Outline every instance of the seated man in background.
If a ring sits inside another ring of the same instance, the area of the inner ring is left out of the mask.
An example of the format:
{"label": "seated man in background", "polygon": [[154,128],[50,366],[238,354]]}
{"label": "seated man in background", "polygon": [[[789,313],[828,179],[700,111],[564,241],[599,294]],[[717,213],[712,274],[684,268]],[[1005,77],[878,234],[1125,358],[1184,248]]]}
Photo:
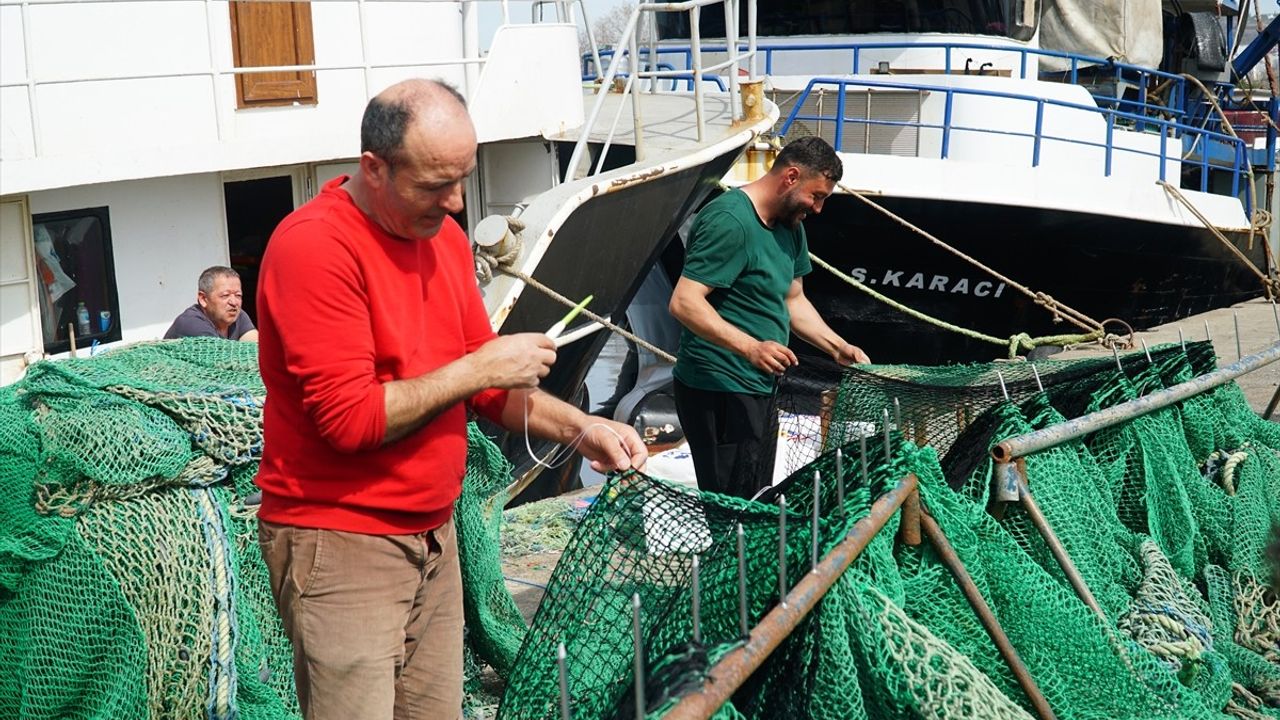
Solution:
{"label": "seated man in background", "polygon": [[234,269],[224,266],[214,266],[202,271],[198,281],[197,303],[187,308],[177,317],[164,335],[164,339],[207,336],[233,340],[254,341],[258,340],[258,332],[252,320],[241,310],[242,300],[241,282],[238,274]]}

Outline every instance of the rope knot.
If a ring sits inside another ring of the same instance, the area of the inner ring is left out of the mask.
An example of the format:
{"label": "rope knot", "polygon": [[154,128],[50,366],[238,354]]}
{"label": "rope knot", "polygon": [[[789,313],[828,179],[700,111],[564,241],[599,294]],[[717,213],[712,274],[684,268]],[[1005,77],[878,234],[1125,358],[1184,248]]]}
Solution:
{"label": "rope knot", "polygon": [[1024,332],[1013,335],[1009,339],[1009,359],[1012,360],[1017,358],[1019,351],[1031,351],[1037,347],[1035,340],[1032,336]]}
{"label": "rope knot", "polygon": [[475,245],[475,273],[479,282],[486,283],[491,280],[495,271],[511,268],[519,257],[523,248],[522,233],[526,226],[522,221],[514,217],[493,215],[483,219],[472,236],[477,238]]}

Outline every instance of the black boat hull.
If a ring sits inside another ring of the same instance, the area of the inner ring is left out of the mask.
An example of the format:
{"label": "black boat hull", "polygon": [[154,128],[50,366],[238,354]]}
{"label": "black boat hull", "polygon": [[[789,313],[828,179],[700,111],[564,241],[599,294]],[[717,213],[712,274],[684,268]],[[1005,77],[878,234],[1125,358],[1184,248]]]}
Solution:
{"label": "black boat hull", "polygon": [[[1077,212],[928,199],[877,197],[876,202],[1023,286],[1045,294],[1097,320],[1118,319],[1139,330],[1259,296],[1263,291],[1260,280],[1207,229]],[[1023,331],[1035,337],[1084,332],[1070,322],[1054,322],[1051,314],[1027,295],[939,247],[853,197],[839,194],[828,199],[823,212],[804,221],[812,253],[894,300],[927,315],[978,332],[1006,339]],[[985,360],[1007,356],[1009,348],[970,338],[912,318],[856,289],[817,266],[805,281],[806,294],[830,325],[850,341],[863,347],[876,362],[929,364]],[[1246,232],[1228,232],[1226,236],[1260,268],[1266,268],[1263,236],[1258,236],[1250,249]]]}

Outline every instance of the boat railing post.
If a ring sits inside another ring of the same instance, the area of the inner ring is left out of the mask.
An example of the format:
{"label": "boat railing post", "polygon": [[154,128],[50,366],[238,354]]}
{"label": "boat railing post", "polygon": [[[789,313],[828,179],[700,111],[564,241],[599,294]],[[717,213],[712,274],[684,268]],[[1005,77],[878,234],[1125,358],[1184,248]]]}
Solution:
{"label": "boat railing post", "polygon": [[1105,144],[1105,169],[1104,176],[1109,178],[1112,174],[1114,127],[1116,110],[1111,109],[1107,111],[1106,137]]}
{"label": "boat railing post", "polygon": [[738,0],[723,0],[726,31],[726,51],[729,62],[729,83],[731,115],[735,122],[741,118],[739,78],[738,73],[739,69],[737,7]]}
{"label": "boat railing post", "polygon": [[1170,127],[1161,124],[1160,131],[1160,147],[1159,170],[1159,180],[1162,182],[1166,181],[1167,169],[1167,146],[1168,134]]}
{"label": "boat railing post", "polygon": [[[645,159],[645,153],[642,112],[640,96],[640,86],[641,72],[639,50],[639,34],[641,27],[638,23],[632,29],[629,40],[628,48],[630,55],[628,67],[631,76],[626,88],[631,94],[631,100],[633,116],[633,125],[635,160],[640,161]],[[657,80],[656,74],[651,81],[656,84]],[[638,6],[638,10],[644,6]]]}
{"label": "boat railing post", "polygon": [[1040,163],[1040,157],[1041,153],[1044,111],[1045,104],[1042,98],[1037,100],[1035,127],[1035,132],[1033,150],[1033,167],[1038,167]]}
{"label": "boat railing post", "polygon": [[946,89],[943,124],[943,132],[941,150],[941,159],[948,159],[953,106],[954,92],[950,89]]}
{"label": "boat railing post", "polygon": [[[842,148],[845,112],[846,108],[847,90],[847,84],[841,81],[838,86],[839,90],[837,99],[836,114],[834,134],[834,148],[838,153]],[[869,102],[871,92],[867,92],[868,102]],[[864,148],[863,153],[868,151]],[[867,128],[871,127],[868,123]]]}
{"label": "boat railing post", "polygon": [[1208,192],[1209,166],[1209,150],[1208,146],[1209,140],[1207,135],[1207,131],[1201,131],[1199,136],[1201,141],[1200,143],[1201,151],[1201,173],[1200,192]]}
{"label": "boat railing post", "polygon": [[701,7],[696,5],[689,10],[691,49],[691,59],[694,81],[694,90],[697,140],[702,143],[704,137],[705,125],[703,109],[703,69],[701,53],[700,20]]}
{"label": "boat railing post", "polygon": [[758,46],[756,27],[758,13],[756,0],[747,0],[748,28],[749,79],[755,81],[759,77],[757,56]]}

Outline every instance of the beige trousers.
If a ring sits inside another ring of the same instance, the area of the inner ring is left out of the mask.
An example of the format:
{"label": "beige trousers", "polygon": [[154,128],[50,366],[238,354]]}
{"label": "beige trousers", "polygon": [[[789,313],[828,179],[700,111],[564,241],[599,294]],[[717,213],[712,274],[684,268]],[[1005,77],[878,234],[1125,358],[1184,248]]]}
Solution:
{"label": "beige trousers", "polygon": [[462,697],[463,619],[461,579],[453,519],[438,529],[415,535],[368,535],[260,522],[259,544],[270,573],[273,596],[294,650],[294,675],[301,708],[306,720],[446,720],[460,717]]}

